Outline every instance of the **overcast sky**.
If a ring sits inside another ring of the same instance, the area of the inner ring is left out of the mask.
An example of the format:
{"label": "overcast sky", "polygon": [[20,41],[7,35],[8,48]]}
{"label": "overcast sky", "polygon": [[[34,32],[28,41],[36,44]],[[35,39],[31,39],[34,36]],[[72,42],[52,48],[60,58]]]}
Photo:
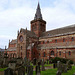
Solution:
{"label": "overcast sky", "polygon": [[[30,21],[34,19],[34,17],[36,10],[38,2],[38,0],[0,0],[0,48],[5,48],[5,44],[8,47],[9,38],[10,40],[15,39],[17,38],[17,31],[21,29],[19,28],[26,28],[26,26],[29,31],[30,29]],[[43,18],[47,23],[46,25],[46,29],[47,31],[50,30],[62,27],[67,26],[74,24],[75,24],[75,0],[39,0],[40,5]]]}

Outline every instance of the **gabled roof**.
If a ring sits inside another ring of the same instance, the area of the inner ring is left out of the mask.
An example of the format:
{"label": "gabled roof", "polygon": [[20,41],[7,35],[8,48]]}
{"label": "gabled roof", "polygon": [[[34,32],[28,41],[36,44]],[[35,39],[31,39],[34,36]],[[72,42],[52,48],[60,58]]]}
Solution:
{"label": "gabled roof", "polygon": [[25,35],[26,33],[28,37],[37,37],[35,33],[26,29],[21,28],[21,29],[20,33],[22,31]]}
{"label": "gabled roof", "polygon": [[13,40],[9,43],[12,44],[16,44],[17,43],[17,39]]}
{"label": "gabled roof", "polygon": [[72,25],[60,28],[52,30],[45,32],[40,36],[42,37],[46,37],[57,36],[66,34],[70,34],[75,33],[75,24],[73,25]]}

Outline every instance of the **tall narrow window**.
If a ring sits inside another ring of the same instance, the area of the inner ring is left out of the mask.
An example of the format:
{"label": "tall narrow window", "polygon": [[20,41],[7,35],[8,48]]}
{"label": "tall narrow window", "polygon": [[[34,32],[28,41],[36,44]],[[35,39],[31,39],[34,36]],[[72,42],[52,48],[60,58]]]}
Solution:
{"label": "tall narrow window", "polygon": [[63,42],[65,42],[65,39],[63,39]]}
{"label": "tall narrow window", "polygon": [[21,49],[22,51],[22,47],[21,45]]}
{"label": "tall narrow window", "polygon": [[54,51],[51,51],[51,55],[54,55]]}
{"label": "tall narrow window", "polygon": [[55,40],[55,43],[57,43],[57,40]]}
{"label": "tall narrow window", "polygon": [[45,51],[43,55],[45,57],[46,56]]}
{"label": "tall narrow window", "polygon": [[69,50],[68,54],[71,55],[71,52]]}
{"label": "tall narrow window", "polygon": [[39,55],[40,57],[40,52]]}
{"label": "tall narrow window", "polygon": [[74,41],[74,38],[72,36],[72,41]]}
{"label": "tall narrow window", "polygon": [[61,55],[61,51],[59,51],[59,55]]}

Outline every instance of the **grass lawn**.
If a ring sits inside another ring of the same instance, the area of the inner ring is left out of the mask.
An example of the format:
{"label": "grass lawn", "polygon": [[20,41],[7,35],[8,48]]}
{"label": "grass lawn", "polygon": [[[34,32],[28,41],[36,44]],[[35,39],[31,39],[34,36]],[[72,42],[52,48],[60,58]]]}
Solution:
{"label": "grass lawn", "polygon": [[[41,71],[41,75],[56,75],[57,69],[58,68],[54,69],[50,69],[43,71]],[[75,66],[72,66],[72,69],[67,71],[67,73],[62,73],[62,75],[73,75],[74,72],[75,74]],[[0,71],[3,71],[7,68],[0,68]],[[36,75],[34,70],[33,75]],[[47,66],[46,64],[45,66]],[[49,66],[51,66],[50,64]]]}
{"label": "grass lawn", "polygon": [[70,71],[69,69],[67,73],[62,73],[62,75],[73,75],[74,72],[75,74],[75,66],[72,66],[72,69]]}
{"label": "grass lawn", "polygon": [[3,71],[7,68],[0,68],[0,71]]}
{"label": "grass lawn", "polygon": [[[41,75],[56,75],[57,69],[47,69],[49,70],[41,71]],[[73,75],[74,72],[75,74],[75,66],[73,66],[72,69],[67,71],[67,73],[62,73],[62,75]],[[34,70],[33,75],[36,75]]]}

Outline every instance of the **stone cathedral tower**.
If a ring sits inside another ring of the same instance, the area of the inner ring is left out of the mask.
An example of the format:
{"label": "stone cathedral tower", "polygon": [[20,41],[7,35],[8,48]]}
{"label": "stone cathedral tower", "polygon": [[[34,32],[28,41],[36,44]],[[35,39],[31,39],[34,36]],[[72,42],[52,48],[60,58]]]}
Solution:
{"label": "stone cathedral tower", "polygon": [[[17,51],[18,57],[22,57],[22,58],[26,57],[30,58],[30,60],[34,58],[38,58],[38,52],[37,48],[38,44],[36,43],[38,43],[38,39],[44,31],[45,33],[46,31],[46,21],[43,20],[40,7],[39,2],[37,8],[36,13],[34,18],[35,19],[31,21],[31,31],[26,29],[21,28],[19,32],[18,31],[17,40]],[[33,54],[34,54],[34,55],[33,56]]]}
{"label": "stone cathedral tower", "polygon": [[42,35],[40,34],[46,31],[46,21],[43,20],[40,7],[39,2],[37,8],[36,13],[34,18],[35,19],[31,21],[31,31],[35,33],[37,36],[38,37],[40,37]]}

